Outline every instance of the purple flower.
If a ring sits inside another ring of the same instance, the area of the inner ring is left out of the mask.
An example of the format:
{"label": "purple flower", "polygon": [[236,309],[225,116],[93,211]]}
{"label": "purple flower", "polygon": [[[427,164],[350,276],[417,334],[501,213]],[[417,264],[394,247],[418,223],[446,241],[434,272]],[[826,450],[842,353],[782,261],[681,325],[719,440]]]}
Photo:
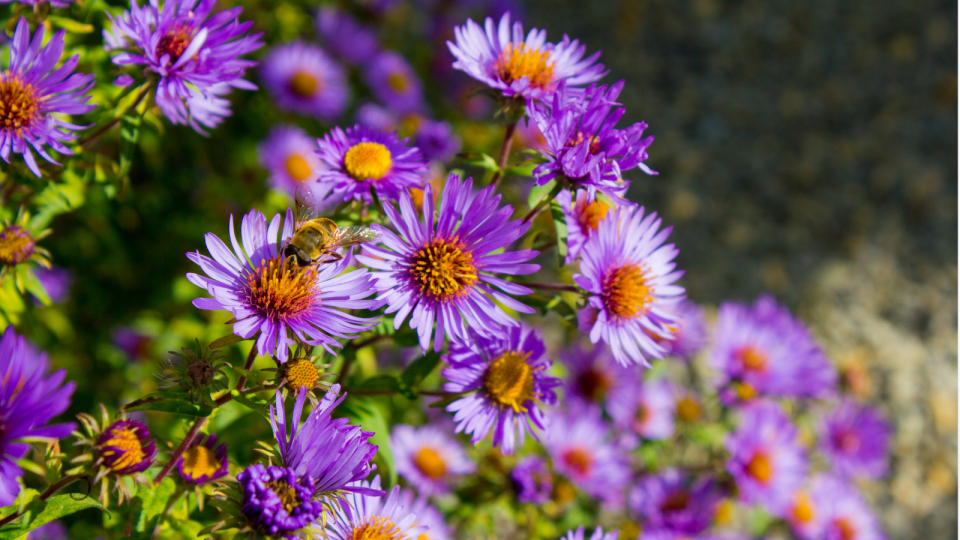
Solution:
{"label": "purple flower", "polygon": [[452,343],[444,359],[450,366],[442,370],[442,375],[449,381],[443,385],[446,392],[471,392],[447,406],[447,411],[452,412],[457,423],[456,431],[471,434],[471,441],[475,446],[493,429],[493,446],[500,446],[503,454],[511,454],[515,448],[523,444],[527,430],[536,438],[535,427],[546,431],[548,423],[538,403],[555,404],[557,399],[553,388],[563,383],[559,380],[544,373],[553,362],[544,355],[545,350],[542,340],[534,330],[522,322],[519,326],[504,328],[500,336],[488,337],[475,335],[468,341]]}
{"label": "purple flower", "polygon": [[721,500],[721,494],[712,480],[708,478],[695,480],[676,469],[670,468],[657,475],[650,475],[642,477],[630,494],[630,508],[644,520],[644,529],[664,528],[693,535],[697,535],[705,531],[712,522],[716,504]]}
{"label": "purple flower", "polygon": [[415,524],[417,516],[400,502],[400,487],[395,485],[387,496],[374,496],[361,494],[371,492],[380,492],[380,478],[376,475],[371,482],[358,482],[353,485],[353,493],[347,494],[345,503],[334,508],[334,518],[327,521],[327,532],[333,540],[349,540],[363,538],[375,538],[412,540],[427,532],[427,526]]}
{"label": "purple flower", "polygon": [[249,467],[236,476],[242,492],[242,502],[241,511],[254,529],[262,533],[291,540],[300,538],[295,532],[318,521],[323,513],[323,502],[313,500],[315,489],[309,477],[299,477],[292,469],[275,466],[266,466],[258,464]]}
{"label": "purple flower", "polygon": [[390,441],[397,473],[406,479],[409,484],[417,487],[418,492],[425,496],[450,492],[449,485],[457,476],[472,473],[477,467],[467,456],[462,447],[455,439],[437,427],[428,425],[417,428],[407,425],[397,425],[393,430]]}
{"label": "purple flower", "polygon": [[291,43],[279,45],[267,52],[261,64],[261,76],[265,85],[271,92],[275,98],[279,108],[315,117],[322,120],[331,120],[339,117],[343,112],[351,95],[346,74],[342,68],[326,55],[320,47],[301,41],[296,41]]}
{"label": "purple flower", "polygon": [[600,55],[599,51],[584,59],[585,47],[576,40],[572,41],[565,35],[560,43],[546,43],[546,30],[533,29],[524,37],[522,24],[518,21],[511,26],[510,13],[504,13],[497,26],[493,19],[488,17],[483,28],[469,18],[465,25],[454,29],[456,43],[446,42],[456,60],[453,67],[501,92],[503,96],[530,99],[539,99],[554,92],[560,82],[564,82],[571,87],[583,86],[598,80],[605,75],[603,65],[594,63]]}
{"label": "purple flower", "polygon": [[552,475],[545,461],[537,456],[526,456],[518,461],[510,474],[511,481],[520,503],[543,504],[550,500],[553,486],[552,481]]}
{"label": "purple flower", "polygon": [[219,442],[215,434],[204,435],[198,436],[183,453],[177,464],[180,476],[187,482],[193,484],[204,484],[222,478],[228,474],[229,464],[227,453],[227,447],[225,443]]}
{"label": "purple flower", "polygon": [[71,270],[52,265],[50,268],[37,268],[34,273],[53,305],[62,303],[68,299],[71,287],[74,280],[74,276]]}
{"label": "purple flower", "polygon": [[256,65],[255,61],[239,58],[262,47],[261,33],[245,35],[253,22],[240,23],[237,18],[243,8],[237,7],[210,16],[217,0],[166,0],[161,10],[158,0],[152,0],[142,7],[133,0],[130,9],[119,16],[107,15],[113,25],[111,31],[103,30],[107,51],[120,51],[111,59],[117,66],[140,66],[136,70],[159,75],[154,102],[173,124],[188,124],[199,133],[206,134],[202,127],[214,128],[230,113],[229,101],[223,98],[232,88],[255,90],[256,86],[242,78],[246,69]]}
{"label": "purple flower", "polygon": [[614,127],[625,111],[616,100],[622,90],[624,81],[620,81],[609,87],[605,85],[592,85],[581,93],[572,94],[563,86],[548,100],[539,103],[529,102],[527,112],[544,136],[548,147],[541,152],[547,160],[533,171],[539,186],[559,176],[578,186],[587,188],[591,197],[599,190],[615,201],[625,203],[621,196],[630,184],[622,175],[624,171],[638,168],[650,175],[658,174],[643,163],[648,157],[646,150],[654,140],[653,136],[642,137],[647,123],[639,122],[622,130]]}
{"label": "purple flower", "polygon": [[460,150],[462,143],[461,139],[453,133],[453,129],[448,122],[424,119],[417,128],[415,135],[415,142],[426,160],[445,162],[451,160]]}
{"label": "purple flower", "polygon": [[608,401],[607,408],[615,426],[649,440],[659,440],[668,439],[673,436],[677,404],[673,386],[667,379],[659,379],[655,381],[643,381],[638,378],[635,384],[624,384],[617,387],[611,394]]}
{"label": "purple flower", "polygon": [[382,102],[390,109],[398,113],[421,111],[424,107],[423,94],[421,81],[409,63],[400,55],[391,51],[381,51],[366,67],[365,73],[367,82],[376,98]]}
{"label": "purple flower", "polygon": [[855,487],[838,477],[827,475],[820,475],[814,478],[808,491],[799,492],[787,517],[793,531],[803,540],[883,540],[885,537],[876,518]]}
{"label": "purple flower", "polygon": [[45,145],[62,154],[72,155],[73,151],[65,144],[77,139],[77,131],[86,127],[67,122],[59,115],[79,115],[93,110],[96,105],[86,103],[89,98],[86,94],[94,86],[94,75],[72,74],[80,59],[76,54],[55,70],[63,52],[65,31],[58,31],[43,47],[44,28],[40,26],[31,39],[29,25],[26,18],[20,18],[10,48],[10,61],[7,69],[0,72],[0,157],[9,164],[11,152],[21,154],[29,169],[38,177],[42,175],[31,148],[48,162],[59,165],[48,152]]}
{"label": "purple flower", "polygon": [[282,364],[289,358],[289,348],[296,340],[309,345],[321,346],[333,355],[333,347],[342,347],[335,337],[351,339],[359,332],[372,329],[377,324],[376,320],[359,317],[338,309],[364,309],[374,306],[375,300],[363,300],[375,291],[366,269],[345,272],[351,257],[344,257],[340,262],[291,269],[280,253],[283,244],[293,236],[294,219],[289,209],[285,221],[277,213],[267,225],[265,215],[255,210],[242,217],[240,242],[235,235],[232,214],[229,226],[233,252],[212,232],[205,235],[206,244],[212,258],[195,253],[188,253],[187,257],[202,268],[206,276],[188,273],[187,277],[194,284],[205,289],[214,298],[197,298],[192,304],[201,309],[230,311],[236,320],[232,328],[236,335],[248,340],[260,333],[256,345],[260,356],[275,355]]}
{"label": "purple flower", "polygon": [[266,140],[261,143],[258,148],[259,159],[262,166],[270,172],[269,182],[272,187],[294,195],[297,185],[301,182],[316,183],[325,166],[316,154],[316,141],[298,127],[284,124],[275,126],[269,132]]}
{"label": "purple flower", "polygon": [[140,422],[132,420],[121,420],[112,424],[102,431],[96,442],[104,466],[116,475],[130,475],[142,472],[149,468],[153,463],[157,453],[154,439],[150,439],[150,434],[146,425]]}
{"label": "purple flower", "polygon": [[454,540],[454,535],[452,530],[446,523],[443,516],[436,507],[429,503],[427,496],[423,494],[416,496],[412,490],[400,490],[399,504],[416,516],[414,527],[424,527],[428,528],[416,540]]}
{"label": "purple flower", "polygon": [[567,411],[555,411],[550,417],[550,428],[544,436],[543,443],[551,457],[555,471],[563,475],[589,495],[615,505],[622,502],[624,487],[630,479],[629,461],[623,450],[611,441],[608,427],[602,418],[600,409],[596,406],[574,407]]}
{"label": "purple flower", "polygon": [[797,430],[777,404],[770,402],[756,402],[742,411],[740,423],[736,431],[727,437],[724,445],[731,456],[725,468],[736,480],[740,498],[744,502],[761,504],[772,513],[779,516],[784,515],[790,504],[792,495],[802,485],[807,469],[807,463],[802,446],[797,439]]}
{"label": "purple flower", "polygon": [[600,221],[606,216],[611,206],[596,198],[596,193],[592,194],[587,190],[577,190],[575,200],[569,190],[563,190],[557,195],[556,199],[563,211],[567,232],[567,252],[564,264],[571,264],[578,258],[583,247],[589,238],[597,231]]}
{"label": "purple flower", "polygon": [[[617,530],[604,534],[602,527],[597,527],[588,540],[617,540],[618,534]],[[582,526],[575,530],[568,530],[567,534],[559,540],[584,540],[585,536],[584,526],[583,528]],[[626,538],[622,540],[630,540],[632,539]]]}
{"label": "purple flower", "polygon": [[835,472],[841,476],[880,478],[887,472],[889,444],[891,428],[877,409],[848,400],[844,400],[824,419],[821,429],[819,448],[829,459]]}
{"label": "purple flower", "polygon": [[131,361],[135,361],[146,357],[150,352],[152,341],[151,337],[130,327],[117,327],[111,333],[111,339],[113,344],[123,351]]}
{"label": "purple flower", "polygon": [[355,484],[369,475],[375,468],[370,462],[376,454],[378,447],[368,442],[373,432],[365,432],[358,426],[351,426],[346,418],[332,419],[331,414],[334,408],[342,402],[346,395],[337,398],[340,389],[339,385],[334,385],[301,425],[300,421],[304,404],[309,391],[303,387],[299,392],[288,429],[283,397],[279,391],[276,395],[275,406],[270,406],[270,422],[279,447],[284,466],[295,472],[300,477],[309,478],[312,487],[317,494],[329,494],[343,501],[343,492],[351,492],[369,495],[379,495],[383,492]]}
{"label": "purple flower", "polygon": [[326,6],[320,9],[317,20],[317,32],[329,49],[342,59],[353,64],[363,64],[371,60],[379,50],[379,44],[375,32],[371,29],[362,25],[348,13],[332,6]]}
{"label": "purple flower", "polygon": [[67,529],[60,520],[53,520],[29,532],[27,539],[30,540],[68,540],[70,537]]}
{"label": "purple flower", "polygon": [[565,396],[569,399],[601,405],[607,401],[614,389],[622,385],[638,384],[635,376],[629,371],[615,362],[608,347],[601,345],[585,347],[579,342],[559,351],[559,357],[568,370]]}
{"label": "purple flower", "polygon": [[76,428],[74,423],[48,425],[51,419],[65,411],[70,406],[70,398],[76,385],[72,382],[63,384],[66,372],[62,369],[47,377],[49,365],[46,354],[35,350],[22,336],[17,336],[11,324],[5,330],[0,341],[0,416],[3,426],[0,436],[0,506],[10,506],[16,499],[20,490],[18,479],[24,474],[16,462],[25,456],[31,445],[21,440],[25,438],[41,438],[58,439],[66,437]]}
{"label": "purple flower", "polygon": [[713,332],[713,347],[709,357],[710,366],[718,373],[717,384],[722,388],[721,399],[726,404],[749,400],[757,396],[790,397],[799,398],[825,396],[832,392],[837,379],[836,372],[803,323],[793,318],[787,309],[778,305],[772,297],[762,294],[752,306],[736,303],[720,304],[717,322]]}
{"label": "purple flower", "polygon": [[386,133],[359,125],[344,130],[336,127],[318,141],[320,147],[318,153],[328,168],[321,173],[319,182],[332,192],[331,197],[345,201],[356,200],[373,203],[372,190],[383,201],[393,201],[398,199],[400,194],[410,188],[421,188],[427,167],[418,148],[408,146],[408,139],[399,139],[395,133]]}
{"label": "purple flower", "polygon": [[674,307],[678,317],[678,323],[673,332],[673,339],[662,342],[667,349],[667,354],[685,361],[689,360],[706,346],[708,341],[704,309],[695,303],[686,299]]}
{"label": "purple flower", "polygon": [[586,243],[581,254],[580,273],[573,276],[575,282],[589,294],[587,307],[596,310],[596,319],[589,324],[591,342],[596,343],[601,340],[609,345],[616,360],[622,365],[635,363],[650,367],[647,357],[663,358],[667,349],[657,340],[672,339],[671,326],[676,324],[677,316],[670,308],[681,300],[685,288],[674,284],[684,272],[674,270],[676,265],[673,260],[680,251],[672,244],[663,245],[672,230],[671,226],[660,231],[661,221],[654,212],[646,216],[643,207],[622,207],[610,213],[601,221],[596,233]]}
{"label": "purple flower", "polygon": [[[493,194],[493,185],[474,193],[472,179],[463,180],[451,173],[443,189],[438,214],[434,214],[433,186],[425,186],[422,208],[415,208],[409,193],[401,193],[399,213],[391,204],[383,207],[397,234],[378,225],[372,227],[382,232],[382,247],[364,246],[359,262],[380,271],[373,272],[380,294],[379,299],[388,305],[387,313],[396,313],[393,326],[398,329],[410,315],[410,327],[417,329],[421,348],[425,351],[429,348],[435,320],[438,326],[432,345],[439,352],[446,336],[457,342],[468,338],[468,327],[477,334],[489,337],[501,332],[501,326],[517,326],[516,322],[494,302],[522,313],[532,313],[536,311],[508,296],[530,294],[532,289],[495,277],[494,273],[513,275],[531,274],[541,269],[538,264],[522,264],[539,254],[533,250],[505,251],[506,247],[522,236],[531,224],[508,220],[514,210],[509,204],[499,208],[500,196]],[[421,217],[420,209],[427,209]]]}

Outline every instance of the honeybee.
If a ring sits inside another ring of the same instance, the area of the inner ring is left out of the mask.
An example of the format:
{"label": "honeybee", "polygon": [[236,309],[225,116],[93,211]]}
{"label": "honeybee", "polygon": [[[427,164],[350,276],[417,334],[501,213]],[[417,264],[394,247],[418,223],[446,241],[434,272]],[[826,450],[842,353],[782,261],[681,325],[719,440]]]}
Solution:
{"label": "honeybee", "polygon": [[367,227],[359,226],[340,227],[332,220],[316,216],[315,203],[309,187],[302,183],[296,187],[294,215],[295,232],[283,248],[284,259],[301,267],[313,264],[331,263],[341,260],[343,256],[335,250],[377,240],[381,234]]}

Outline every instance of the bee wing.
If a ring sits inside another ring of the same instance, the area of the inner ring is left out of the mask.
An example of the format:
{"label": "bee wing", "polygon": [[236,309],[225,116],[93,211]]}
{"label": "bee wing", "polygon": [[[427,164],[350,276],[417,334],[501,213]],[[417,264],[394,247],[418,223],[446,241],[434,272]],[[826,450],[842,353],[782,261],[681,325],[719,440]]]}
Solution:
{"label": "bee wing", "polygon": [[336,229],[333,235],[331,244],[326,247],[329,249],[334,249],[356,245],[370,242],[374,242],[380,238],[381,233],[367,227],[361,226],[350,226]]}
{"label": "bee wing", "polygon": [[298,229],[307,221],[314,218],[317,214],[317,205],[311,189],[305,182],[301,182],[296,185],[294,201],[295,202],[294,211],[295,229]]}

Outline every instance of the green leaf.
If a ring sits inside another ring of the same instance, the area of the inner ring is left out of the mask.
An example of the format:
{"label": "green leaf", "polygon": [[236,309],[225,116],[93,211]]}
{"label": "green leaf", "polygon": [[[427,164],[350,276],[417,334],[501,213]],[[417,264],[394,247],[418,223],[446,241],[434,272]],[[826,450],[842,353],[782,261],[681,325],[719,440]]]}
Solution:
{"label": "green leaf", "polygon": [[505,175],[513,175],[527,177],[532,177],[534,169],[538,166],[539,162],[531,160],[507,168],[504,172]]}
{"label": "green leaf", "polygon": [[140,489],[131,504],[132,520],[133,525],[130,538],[141,540],[148,540],[152,537],[161,517],[165,511],[175,490],[175,482],[169,477],[165,477],[158,486],[154,486],[149,489]]}
{"label": "green leaf", "polygon": [[235,334],[231,334],[217,339],[211,343],[208,347],[210,350],[214,350],[219,349],[244,340],[242,337]]}
{"label": "green leaf", "polygon": [[417,359],[406,368],[401,375],[401,380],[405,387],[412,389],[418,389],[422,381],[433,372],[440,361],[440,354],[434,351],[430,351],[429,353]]}
{"label": "green leaf", "polygon": [[93,32],[95,28],[93,25],[83,23],[64,17],[50,15],[47,18],[53,25],[63,29],[70,33],[84,34]]}
{"label": "green leaf", "polygon": [[550,208],[556,233],[557,242],[558,264],[560,267],[564,266],[566,257],[568,250],[568,233],[566,223],[566,219],[562,208],[556,200],[550,202]]}
{"label": "green leaf", "polygon": [[349,417],[352,424],[359,424],[363,430],[375,433],[368,441],[378,446],[377,457],[381,459],[382,463],[386,469],[391,485],[396,484],[397,480],[397,473],[395,468],[393,455],[389,443],[389,428],[382,407],[374,400],[368,398],[349,396],[335,411],[337,417]]}
{"label": "green leaf", "polygon": [[230,365],[224,365],[223,368],[235,372],[238,376],[242,376],[246,377],[248,381],[259,384],[265,381],[273,379],[276,375],[275,372],[268,372],[248,370]]}
{"label": "green leaf", "polygon": [[[408,326],[404,326],[394,334],[393,339],[396,346],[403,347],[414,347],[419,345],[419,337],[416,331]],[[382,323],[381,326],[385,326]]]}
{"label": "green leaf", "polygon": [[250,395],[245,395],[236,390],[232,390],[231,393],[235,401],[243,405],[264,418],[269,420],[268,408],[269,402]]}
{"label": "green leaf", "polygon": [[379,375],[363,380],[356,388],[367,390],[384,390],[396,392],[401,392],[401,384],[399,379],[393,375]]}
{"label": "green leaf", "polygon": [[199,417],[206,417],[212,413],[213,409],[190,401],[189,394],[176,391],[162,391],[149,394],[123,407],[126,412],[143,411],[157,411]]}
{"label": "green leaf", "polygon": [[27,272],[25,276],[25,287],[27,291],[39,300],[46,306],[50,306],[51,302],[47,293],[42,284],[36,276],[34,272]]}
{"label": "green leaf", "polygon": [[32,490],[28,490],[33,492],[33,500],[26,504],[23,516],[0,528],[0,540],[11,540],[18,538],[35,529],[49,522],[88,508],[102,509],[100,503],[94,498],[82,496],[78,494],[65,494],[52,496],[45,501],[40,500],[38,494]]}
{"label": "green leaf", "polygon": [[458,157],[457,163],[474,166],[486,170],[494,172],[499,171],[499,165],[493,157],[485,153],[471,153]]}
{"label": "green leaf", "polygon": [[132,162],[133,154],[137,146],[142,122],[142,114],[135,111],[130,111],[122,117],[121,122],[120,135],[121,139],[120,144],[120,151],[118,177],[122,181],[127,178]]}
{"label": "green leaf", "polygon": [[556,185],[556,180],[552,180],[542,186],[538,185],[534,185],[529,192],[527,200],[528,207],[533,208],[542,201],[542,199],[552,191]]}

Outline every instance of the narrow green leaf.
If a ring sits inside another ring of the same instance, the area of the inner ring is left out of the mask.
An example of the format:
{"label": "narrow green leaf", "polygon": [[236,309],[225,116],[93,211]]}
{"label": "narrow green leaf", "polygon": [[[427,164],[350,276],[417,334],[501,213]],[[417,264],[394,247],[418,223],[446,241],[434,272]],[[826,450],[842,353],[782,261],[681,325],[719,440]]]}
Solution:
{"label": "narrow green leaf", "polygon": [[550,208],[556,232],[557,243],[558,263],[560,267],[564,266],[568,250],[568,233],[566,223],[566,219],[562,208],[556,200],[550,202]]}
{"label": "narrow green leaf", "polygon": [[88,508],[102,509],[101,505],[95,498],[85,497],[80,494],[65,494],[52,496],[45,501],[41,501],[38,494],[33,492],[35,498],[24,507],[24,516],[0,528],[0,540],[11,540],[18,538],[35,529],[49,522]]}
{"label": "narrow green leaf", "polygon": [[549,194],[553,190],[556,185],[556,180],[552,180],[542,186],[538,185],[534,185],[528,194],[527,203],[530,208],[533,208],[541,202],[543,198]]}
{"label": "narrow green leaf", "polygon": [[477,167],[494,172],[499,170],[499,165],[493,157],[485,153],[471,153],[458,157],[457,162],[459,164],[463,164]]}
{"label": "narrow green leaf", "polygon": [[175,490],[175,483],[169,476],[161,481],[160,485],[147,489],[140,489],[131,506],[133,528],[132,529],[130,538],[141,540],[148,540],[152,537],[162,515],[166,509]]}
{"label": "narrow green leaf", "polygon": [[393,455],[389,443],[389,433],[388,423],[381,406],[374,400],[367,398],[355,396],[349,396],[335,411],[337,417],[349,417],[352,424],[361,426],[363,430],[373,432],[370,442],[378,446],[377,458],[381,460],[392,485],[397,483],[397,473],[395,468]]}
{"label": "narrow green leaf", "polygon": [[434,351],[430,352],[414,361],[405,369],[401,375],[401,380],[407,388],[418,389],[422,381],[433,372],[440,361],[440,354]]}
{"label": "narrow green leaf", "polygon": [[504,172],[505,175],[513,175],[527,177],[532,177],[534,169],[538,166],[539,162],[530,160],[507,168]]}
{"label": "narrow green leaf", "polygon": [[269,402],[249,395],[245,395],[236,390],[232,390],[231,393],[235,401],[241,404],[268,420],[269,420],[268,408]]}
{"label": "narrow green leaf", "polygon": [[143,411],[157,411],[199,417],[207,417],[214,411],[210,408],[190,401],[189,394],[175,391],[162,391],[149,394],[123,407],[126,412]]}
{"label": "narrow green leaf", "polygon": [[377,375],[364,380],[356,387],[358,388],[368,390],[384,390],[396,392],[401,392],[401,384],[399,379],[393,375]]}
{"label": "narrow green leaf", "polygon": [[93,25],[83,23],[64,17],[51,15],[46,18],[50,23],[71,33],[85,34],[93,32],[95,28]]}
{"label": "narrow green leaf", "polygon": [[230,365],[224,365],[223,368],[234,372],[235,374],[245,376],[251,383],[259,384],[265,381],[273,379],[277,374],[274,372],[268,372],[248,370]]}
{"label": "narrow green leaf", "polygon": [[121,135],[118,178],[122,181],[128,176],[132,162],[133,154],[136,148],[140,133],[140,129],[142,122],[142,114],[135,111],[130,111],[121,118],[120,137]]}
{"label": "narrow green leaf", "polygon": [[231,334],[217,339],[211,343],[208,347],[209,349],[214,350],[219,349],[244,340],[245,339],[235,334]]}

